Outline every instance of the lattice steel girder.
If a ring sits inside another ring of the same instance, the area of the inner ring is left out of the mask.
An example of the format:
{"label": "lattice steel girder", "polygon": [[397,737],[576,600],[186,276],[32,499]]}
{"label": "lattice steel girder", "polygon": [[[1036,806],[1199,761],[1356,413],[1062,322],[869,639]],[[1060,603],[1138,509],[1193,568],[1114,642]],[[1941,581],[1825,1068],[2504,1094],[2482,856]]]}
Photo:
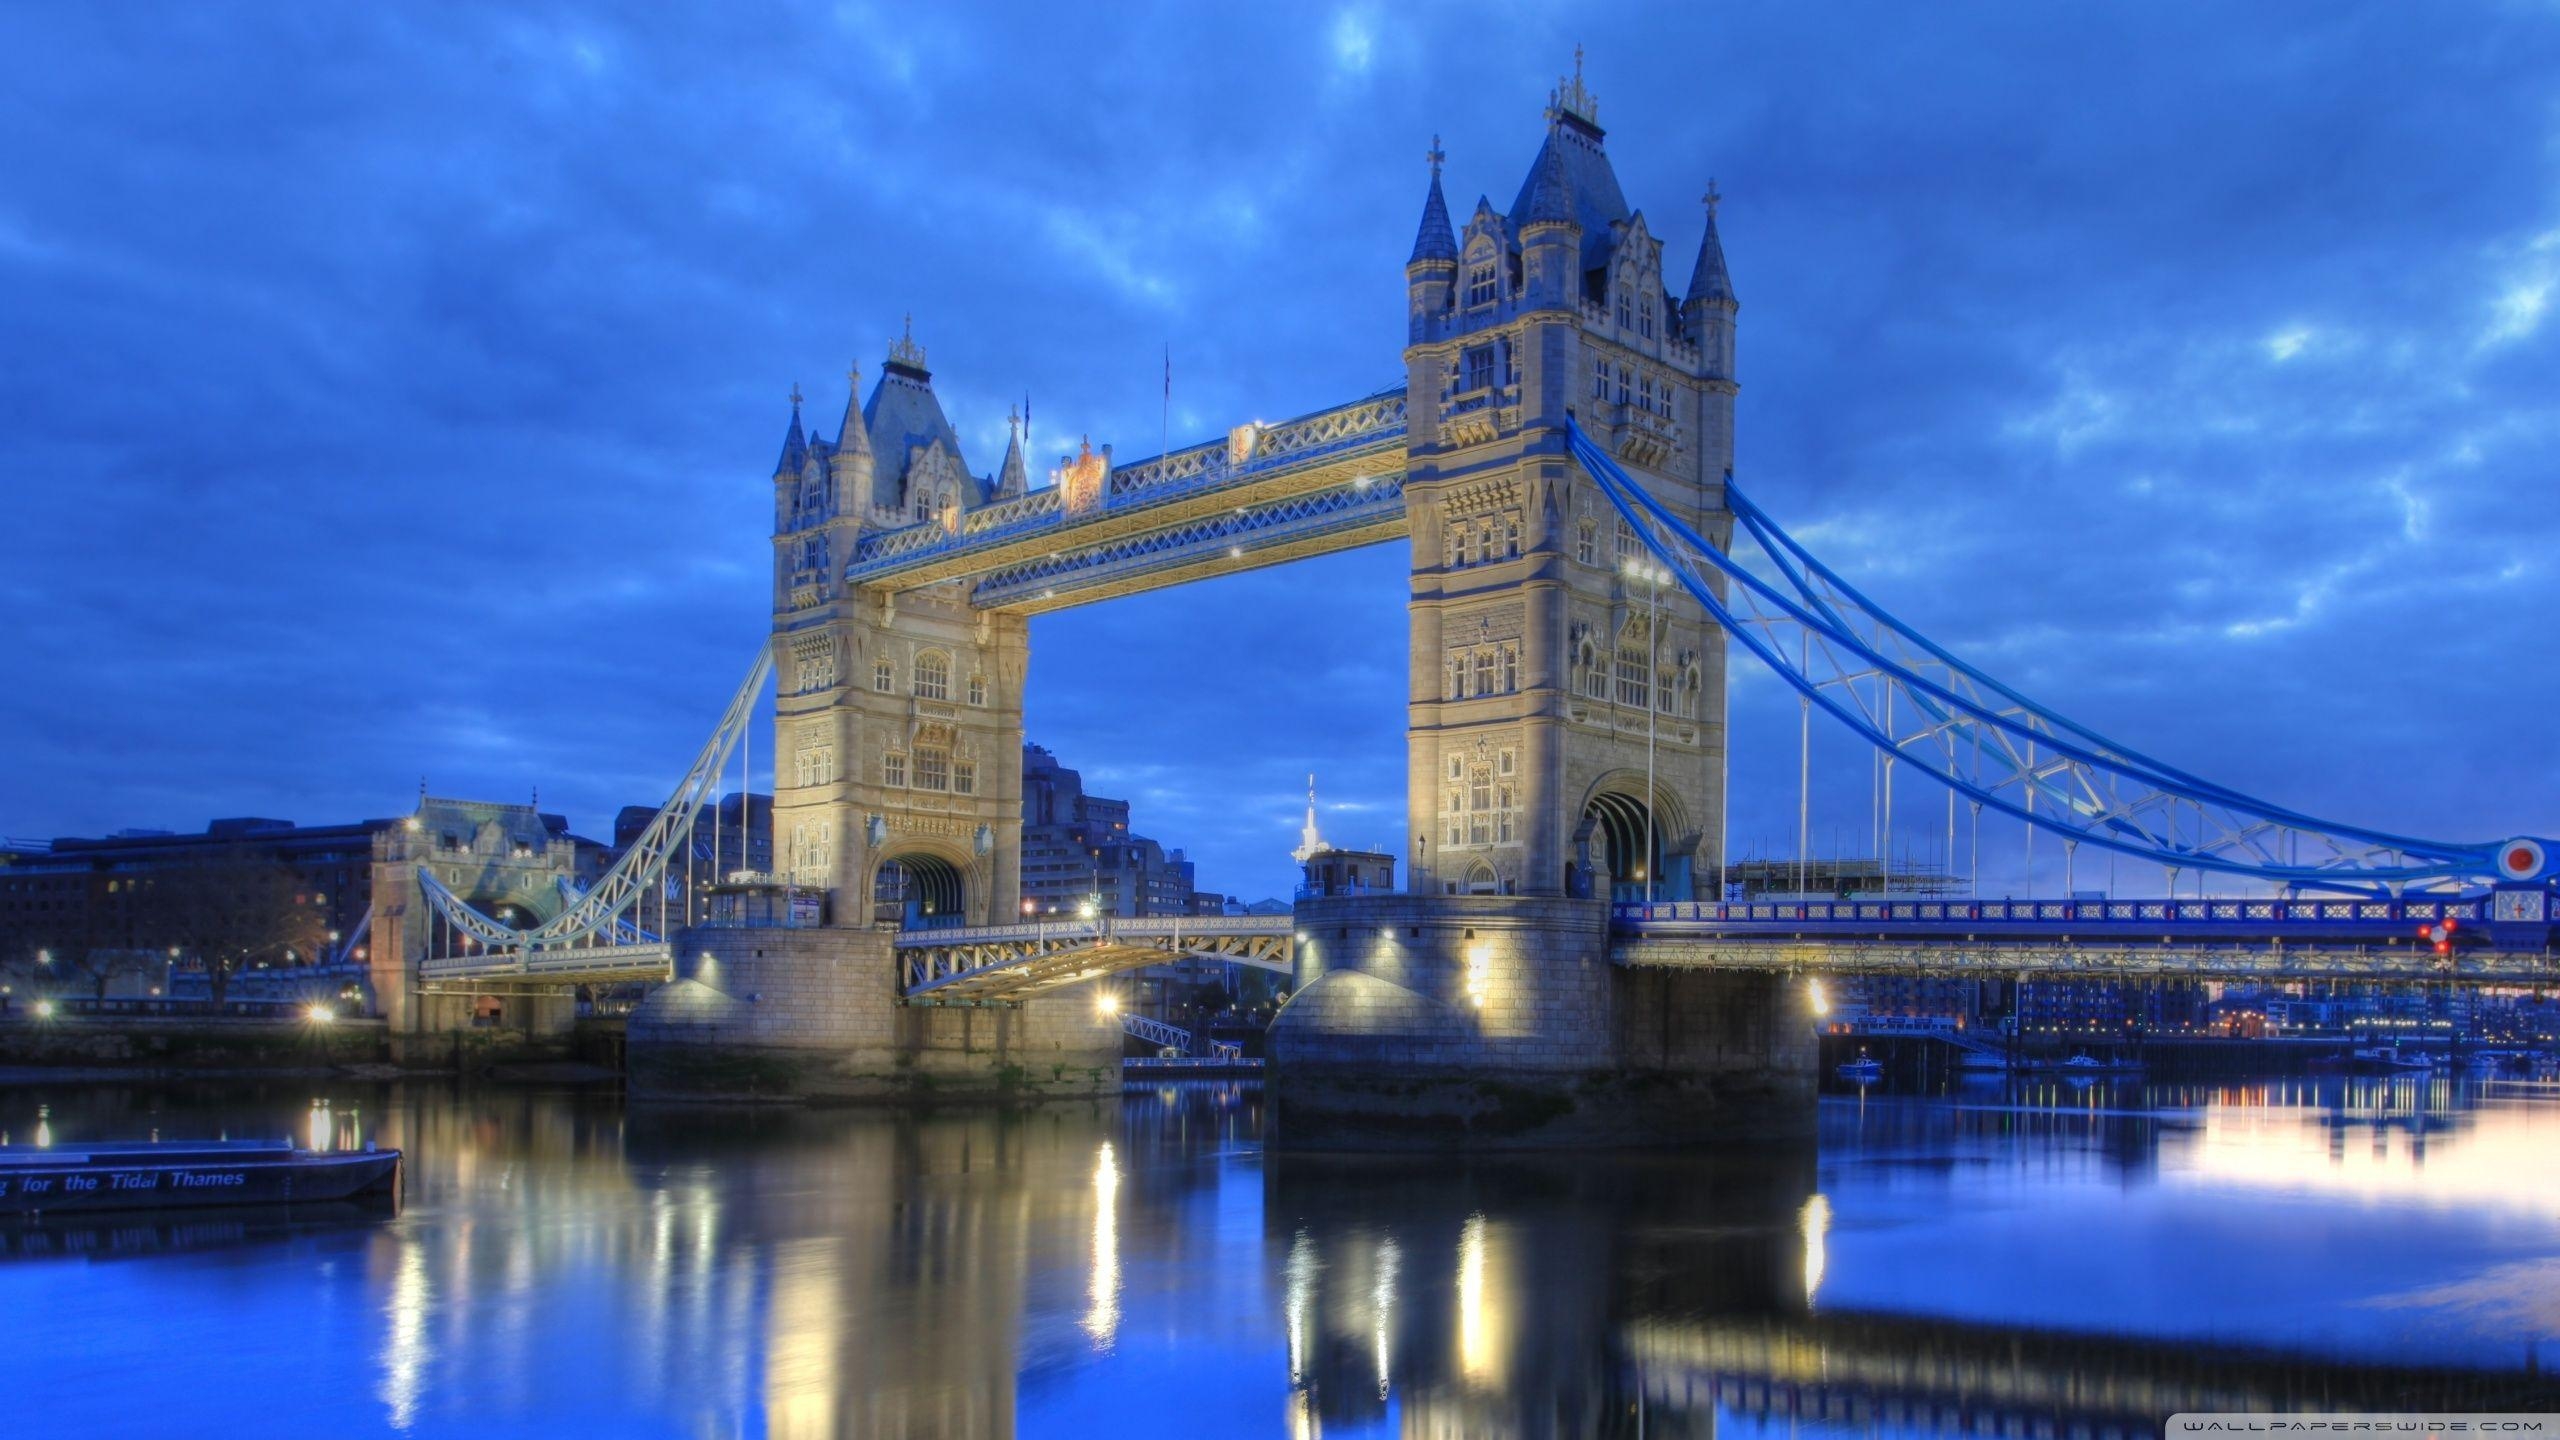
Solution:
{"label": "lattice steel girder", "polygon": [[1107,499],[1085,514],[1064,514],[1055,486],[971,513],[958,534],[941,533],[929,522],[869,537],[846,566],[844,579],[853,584],[903,590],[1034,563],[1056,552],[1092,547],[1246,508],[1265,506],[1346,487],[1363,478],[1402,480],[1405,429],[1402,390],[1395,389],[1257,430],[1257,450],[1240,467],[1228,463],[1227,441],[1215,442],[1115,467]]}
{"label": "lattice steel girder", "polygon": [[1025,565],[992,571],[972,593],[979,608],[1036,614],[1403,538],[1409,527],[1400,472],[1292,497],[1269,505],[1237,507],[1175,526],[1064,549]]}
{"label": "lattice steel girder", "polygon": [[520,979],[562,984],[603,983],[672,979],[672,948],[666,941],[656,943],[614,946],[564,947],[529,952],[504,952],[461,958],[440,958],[423,961],[419,970],[424,981],[469,984],[491,980]]}
{"label": "lattice steel girder", "polygon": [[2124,944],[2063,945],[2049,942],[1948,944],[1837,940],[1738,942],[1713,938],[1614,938],[1610,959],[1621,966],[1819,974],[1891,974],[1967,978],[2008,977],[2233,980],[2345,980],[2527,986],[2560,983],[2560,958],[2546,951],[2465,950],[2443,963],[2416,947],[2138,945]]}
{"label": "lattice steel girder", "polygon": [[1194,958],[1218,960],[1284,972],[1290,970],[1290,917],[1246,917],[1224,920],[1117,921],[1109,927],[1024,925],[924,933],[898,942],[902,991],[914,1000],[1017,1000],[1122,971]]}

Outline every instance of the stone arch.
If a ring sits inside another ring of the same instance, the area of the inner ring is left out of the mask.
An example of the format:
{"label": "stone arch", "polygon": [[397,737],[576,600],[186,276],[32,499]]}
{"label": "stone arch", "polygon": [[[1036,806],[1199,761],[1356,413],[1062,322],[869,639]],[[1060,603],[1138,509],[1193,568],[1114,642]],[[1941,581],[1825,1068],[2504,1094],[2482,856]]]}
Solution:
{"label": "stone arch", "polygon": [[[1656,901],[1691,899],[1689,826],[1678,796],[1656,781],[1648,804],[1646,778],[1641,770],[1617,770],[1601,777],[1585,796],[1573,836],[1573,860],[1569,865],[1569,890],[1624,902],[1643,900],[1648,876],[1653,878],[1652,895]],[[1647,812],[1651,812],[1651,848],[1647,852]]]}
{"label": "stone arch", "polygon": [[1474,895],[1490,895],[1502,893],[1500,878],[1494,867],[1486,859],[1478,858],[1468,867],[1461,885],[1463,893]]}
{"label": "stone arch", "polygon": [[902,930],[942,928],[967,924],[972,867],[967,861],[930,846],[904,846],[882,855],[869,881],[872,923]]}

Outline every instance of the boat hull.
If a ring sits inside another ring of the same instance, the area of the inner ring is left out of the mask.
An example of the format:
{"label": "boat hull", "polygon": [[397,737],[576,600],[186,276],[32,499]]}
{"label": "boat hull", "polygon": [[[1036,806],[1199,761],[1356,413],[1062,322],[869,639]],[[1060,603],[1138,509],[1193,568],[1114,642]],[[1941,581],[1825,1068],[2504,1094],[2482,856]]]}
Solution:
{"label": "boat hull", "polygon": [[285,1205],[346,1200],[369,1194],[396,1194],[401,1156],[395,1151],[227,1159],[216,1157],[180,1163],[151,1163],[138,1156],[56,1166],[20,1163],[0,1171],[0,1214],[59,1214],[206,1206]]}

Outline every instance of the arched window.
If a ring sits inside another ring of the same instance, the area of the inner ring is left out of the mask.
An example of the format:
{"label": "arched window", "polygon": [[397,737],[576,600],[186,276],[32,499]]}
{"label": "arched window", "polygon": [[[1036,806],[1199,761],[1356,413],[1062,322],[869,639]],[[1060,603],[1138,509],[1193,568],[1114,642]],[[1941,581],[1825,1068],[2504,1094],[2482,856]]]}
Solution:
{"label": "arched window", "polygon": [[1649,649],[1650,640],[1644,620],[1630,620],[1620,636],[1616,652],[1616,699],[1619,704],[1640,708],[1650,707],[1652,700],[1652,662]]}
{"label": "arched window", "polygon": [[947,656],[939,652],[929,651],[918,654],[913,665],[913,694],[917,699],[947,700],[949,689],[950,663]]}
{"label": "arched window", "polygon": [[1478,256],[1469,266],[1465,302],[1469,309],[1490,305],[1499,297],[1498,262],[1489,252],[1479,251]]}

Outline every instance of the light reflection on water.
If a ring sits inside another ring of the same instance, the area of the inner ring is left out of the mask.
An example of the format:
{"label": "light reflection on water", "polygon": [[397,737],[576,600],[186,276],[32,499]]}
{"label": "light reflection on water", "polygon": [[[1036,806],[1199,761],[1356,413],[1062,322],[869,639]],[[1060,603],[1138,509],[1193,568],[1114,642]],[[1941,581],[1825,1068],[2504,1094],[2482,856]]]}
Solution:
{"label": "light reflection on water", "polygon": [[49,1429],[105,1434],[722,1435],[1514,1435],[2152,1433],[2168,1409],[2371,1403],[2552,1408],[2560,1393],[2560,1094],[2511,1085],[2385,1079],[1966,1090],[1927,1100],[1868,1093],[1825,1102],[1821,1151],[1474,1158],[1265,1154],[1254,1093],[1216,1084],[1023,1114],[631,1113],[610,1097],[363,1086],[0,1091],[0,1130],[85,1137],[293,1134],[315,1143],[400,1145],[411,1154],[407,1208],[396,1218],[296,1222],[220,1212],[100,1227],[0,1230],[0,1393]]}

